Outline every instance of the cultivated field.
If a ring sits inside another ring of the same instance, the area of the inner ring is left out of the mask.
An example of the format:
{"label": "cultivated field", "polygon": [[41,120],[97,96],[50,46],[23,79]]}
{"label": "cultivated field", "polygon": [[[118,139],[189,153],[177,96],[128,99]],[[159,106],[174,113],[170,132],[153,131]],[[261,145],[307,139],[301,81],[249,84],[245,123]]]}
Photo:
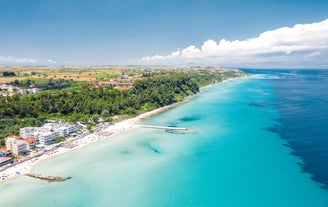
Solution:
{"label": "cultivated field", "polygon": [[[39,66],[37,67],[0,67],[0,83],[7,83],[11,82],[15,80],[26,80],[28,79],[33,80],[36,82],[40,82],[45,81],[51,79],[61,79],[79,81],[92,81],[107,80],[113,77],[118,77],[123,74],[134,75],[138,69],[142,70],[150,68],[145,67],[129,66],[103,66],[81,67],[43,67]],[[16,76],[8,77],[4,77],[3,74],[4,71],[13,72],[17,75]],[[154,69],[154,67],[151,68]]]}

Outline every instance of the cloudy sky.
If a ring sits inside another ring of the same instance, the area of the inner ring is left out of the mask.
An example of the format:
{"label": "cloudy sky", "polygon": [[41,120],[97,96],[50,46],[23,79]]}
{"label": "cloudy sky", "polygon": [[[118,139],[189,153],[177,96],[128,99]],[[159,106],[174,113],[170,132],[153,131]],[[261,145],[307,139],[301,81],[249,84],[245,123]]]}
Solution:
{"label": "cloudy sky", "polygon": [[250,68],[328,68],[328,0],[231,0],[227,1],[215,0],[101,0],[94,1],[76,0],[0,0],[0,65],[97,65],[128,64],[199,65],[220,66]]}

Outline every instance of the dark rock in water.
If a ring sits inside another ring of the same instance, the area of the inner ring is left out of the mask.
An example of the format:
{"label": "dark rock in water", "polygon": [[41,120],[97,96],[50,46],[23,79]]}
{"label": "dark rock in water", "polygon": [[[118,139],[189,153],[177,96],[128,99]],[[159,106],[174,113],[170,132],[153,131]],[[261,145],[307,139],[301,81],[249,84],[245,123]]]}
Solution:
{"label": "dark rock in water", "polygon": [[153,152],[158,153],[160,153],[160,151],[151,144],[148,142],[142,142],[140,145],[140,146],[145,147]]}
{"label": "dark rock in water", "polygon": [[160,153],[158,150],[152,147],[152,150],[156,153]]}
{"label": "dark rock in water", "polygon": [[196,115],[192,116],[186,116],[179,119],[181,121],[185,122],[189,122],[198,120],[202,119],[198,116]]}
{"label": "dark rock in water", "polygon": [[166,126],[171,127],[177,127],[179,126],[175,123],[170,123]]}
{"label": "dark rock in water", "polygon": [[179,127],[176,125],[168,125],[168,127]]}
{"label": "dark rock in water", "polygon": [[151,150],[156,153],[160,153],[160,151],[150,144],[148,146],[150,150]]}
{"label": "dark rock in water", "polygon": [[73,177],[62,178],[64,177],[54,176],[45,176],[38,174],[26,174],[26,176],[27,176],[38,179],[46,181],[50,183],[51,182],[62,182],[72,178]]}
{"label": "dark rock in water", "polygon": [[184,132],[175,130],[167,129],[165,131],[166,133],[179,134],[187,134]]}
{"label": "dark rock in water", "polygon": [[132,154],[132,153],[129,149],[125,149],[121,151],[121,153],[127,155]]}

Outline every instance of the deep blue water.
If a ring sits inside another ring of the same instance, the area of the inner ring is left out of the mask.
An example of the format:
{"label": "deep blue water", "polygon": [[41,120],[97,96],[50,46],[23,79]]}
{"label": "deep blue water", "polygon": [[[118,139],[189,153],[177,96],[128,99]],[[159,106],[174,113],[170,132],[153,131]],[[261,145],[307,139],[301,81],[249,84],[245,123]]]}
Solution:
{"label": "deep blue water", "polygon": [[276,100],[274,104],[275,108],[279,111],[280,117],[278,121],[279,124],[269,129],[275,132],[279,133],[280,137],[288,141],[288,146],[293,149],[292,154],[301,158],[303,162],[299,164],[304,172],[310,173],[314,181],[321,183],[323,188],[328,189],[328,70],[251,70],[252,73],[270,74],[270,81],[274,88],[273,92],[276,96]]}

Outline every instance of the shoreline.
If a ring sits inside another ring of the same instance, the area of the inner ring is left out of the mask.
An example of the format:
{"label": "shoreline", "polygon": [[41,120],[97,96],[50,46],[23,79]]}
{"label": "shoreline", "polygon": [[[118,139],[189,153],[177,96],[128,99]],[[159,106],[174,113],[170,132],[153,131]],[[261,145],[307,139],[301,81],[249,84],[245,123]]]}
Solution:
{"label": "shoreline", "polygon": [[[121,121],[102,130],[98,132],[91,133],[73,141],[67,140],[62,144],[74,145],[70,148],[64,147],[59,147],[55,150],[51,150],[41,155],[26,161],[10,166],[6,169],[0,172],[0,183],[25,175],[32,172],[38,164],[42,163],[42,162],[54,157],[77,150],[95,143],[109,139],[127,131],[137,128],[136,123],[144,119],[149,118],[153,116],[166,111],[183,103],[193,96],[185,97],[184,100],[162,107],[143,113],[135,117],[131,118]],[[106,135],[101,135],[101,133],[109,133]]]}
{"label": "shoreline", "polygon": [[[124,120],[114,124],[98,132],[94,132],[90,134],[84,136],[78,139],[73,140],[67,140],[62,144],[66,144],[72,147],[59,147],[53,150],[48,151],[41,155],[33,158],[29,160],[10,166],[6,169],[0,172],[0,184],[7,181],[29,173],[33,172],[36,166],[46,160],[72,151],[77,150],[95,143],[109,139],[127,131],[137,128],[136,123],[144,119],[149,118],[163,112],[175,107],[188,101],[197,94],[194,95],[185,97],[184,99],[175,103],[146,112],[143,113],[135,117]],[[206,88],[221,84],[230,81],[238,79],[243,79],[251,77],[252,76],[246,76],[234,78],[229,78],[221,82],[216,83],[201,87],[199,93],[202,93],[204,88]]]}

